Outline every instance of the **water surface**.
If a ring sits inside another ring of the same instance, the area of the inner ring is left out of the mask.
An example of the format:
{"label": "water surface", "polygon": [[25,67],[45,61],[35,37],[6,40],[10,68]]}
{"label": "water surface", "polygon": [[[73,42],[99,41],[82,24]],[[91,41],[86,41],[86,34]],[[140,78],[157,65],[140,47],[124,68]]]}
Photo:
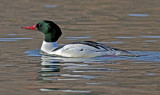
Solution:
{"label": "water surface", "polygon": [[[123,77],[127,77],[127,79],[132,80],[144,80],[140,78],[144,78],[148,80],[153,78],[150,76],[158,77],[157,73],[152,71],[154,69],[160,69],[155,66],[159,66],[160,58],[160,52],[135,51],[129,51],[136,54],[141,55],[141,56],[134,57],[120,56],[107,56],[103,57],[85,58],[70,58],[51,56],[43,54],[41,54],[39,49],[35,49],[37,50],[31,50],[24,52],[26,53],[31,57],[33,56],[40,57],[41,61],[41,66],[42,66],[39,72],[40,76],[39,75],[38,80],[42,83],[48,84],[52,84],[60,86],[55,88],[54,86],[49,87],[45,88],[43,87],[39,89],[40,91],[45,92],[57,92],[62,93],[60,92],[75,93],[84,93],[82,94],[88,93],[92,94],[97,92],[91,88],[93,88],[106,86],[111,86],[116,87],[120,85],[124,85],[124,87],[126,87],[139,86],[139,84],[142,84],[148,86],[148,83],[139,81],[137,81],[138,83],[134,81],[129,81],[125,83],[125,80],[123,80]],[[152,65],[150,64],[154,65],[145,69],[143,65]],[[77,87],[71,89],[71,88],[67,86],[75,86]],[[81,86],[86,87],[88,88],[81,88]],[[141,66],[137,68],[134,68],[138,66]],[[143,73],[139,73],[142,71],[143,69]],[[101,89],[97,90],[101,92]],[[125,62],[127,59],[127,63]],[[118,79],[116,78],[120,78],[120,80]],[[110,75],[113,74],[115,75]]]}

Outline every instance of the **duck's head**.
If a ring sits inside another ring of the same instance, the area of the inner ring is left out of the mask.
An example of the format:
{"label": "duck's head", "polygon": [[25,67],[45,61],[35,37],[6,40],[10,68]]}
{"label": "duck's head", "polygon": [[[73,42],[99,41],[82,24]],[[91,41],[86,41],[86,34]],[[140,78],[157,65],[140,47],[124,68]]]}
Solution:
{"label": "duck's head", "polygon": [[34,30],[38,30],[42,32],[43,34],[44,32],[45,38],[44,40],[47,42],[56,42],[58,40],[62,33],[61,30],[57,24],[56,24],[52,21],[46,20],[42,20],[44,21],[41,21],[34,25],[29,27],[21,27],[24,29]]}

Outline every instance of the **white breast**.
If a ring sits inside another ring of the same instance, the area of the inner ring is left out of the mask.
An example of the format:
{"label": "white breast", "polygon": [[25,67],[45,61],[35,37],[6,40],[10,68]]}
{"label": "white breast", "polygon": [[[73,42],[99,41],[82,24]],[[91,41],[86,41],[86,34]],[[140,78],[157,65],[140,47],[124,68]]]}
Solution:
{"label": "white breast", "polygon": [[57,42],[49,42],[43,41],[41,48],[42,51],[48,53],[48,54],[58,47],[58,46]]}

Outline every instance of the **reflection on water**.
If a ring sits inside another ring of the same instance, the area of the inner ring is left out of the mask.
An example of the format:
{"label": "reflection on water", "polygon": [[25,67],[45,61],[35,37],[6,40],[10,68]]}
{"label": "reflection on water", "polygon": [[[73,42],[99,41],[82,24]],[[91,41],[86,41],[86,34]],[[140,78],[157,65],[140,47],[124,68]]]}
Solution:
{"label": "reflection on water", "polygon": [[160,36],[142,36],[140,37],[149,38],[160,38]]}
{"label": "reflection on water", "polygon": [[[121,66],[125,63],[114,62],[117,60],[131,60],[136,61],[131,65],[138,64],[146,64],[148,60],[149,61],[155,61],[160,62],[160,52],[145,52],[135,51],[134,53],[140,54],[144,55],[138,57],[116,56],[98,57],[92,58],[73,58],[57,57],[41,54],[39,49],[34,49],[36,50],[31,50],[24,52],[28,54],[28,56],[32,56],[41,57],[42,63],[41,61],[41,66],[42,66],[39,72],[40,75],[38,79],[41,83],[45,85],[45,87],[40,88],[40,91],[48,92],[58,92],[77,93],[91,93],[95,91],[92,88],[99,86],[117,86],[121,85],[121,82],[116,82],[114,78],[119,77],[120,77],[124,74],[116,76],[109,75],[112,73],[120,73],[125,72],[129,68],[123,69],[118,67],[115,65]],[[146,76],[154,76],[157,74],[150,72],[149,72],[142,76],[148,75]],[[91,86],[91,88],[82,88],[84,85],[84,87],[89,86]],[[137,78],[141,76],[136,76],[132,78]],[[53,86],[51,85],[55,85],[58,87]],[[131,83],[127,83],[128,85]],[[70,86],[72,87],[74,88],[70,88]]]}
{"label": "reflection on water", "polygon": [[128,16],[132,16],[139,17],[146,17],[150,15],[147,14],[128,14]]}
{"label": "reflection on water", "polygon": [[53,7],[57,7],[57,5],[44,5],[44,7],[53,8]]}
{"label": "reflection on water", "polygon": [[50,88],[42,88],[44,89],[40,89],[40,91],[53,91],[64,92],[77,93],[90,93],[92,91],[82,90],[62,90],[58,89],[54,88],[56,89]]}
{"label": "reflection on water", "polygon": [[[96,63],[98,62],[102,62],[98,59],[92,58],[70,58],[56,57],[44,55],[42,53],[42,55],[40,54],[40,50],[37,49],[35,50],[26,51],[25,53],[28,53],[28,56],[41,56],[41,58],[42,62],[41,65],[43,66],[40,71],[39,73],[40,73],[39,81],[43,82],[44,83],[52,83],[53,81],[54,85],[57,83],[61,82],[67,85],[72,83],[69,82],[74,81],[74,84],[79,81],[85,82],[87,79],[87,81],[92,80],[103,77],[105,76],[95,74],[91,74],[91,75],[88,73],[92,73],[109,72],[115,72],[119,70],[117,69],[115,69],[106,67],[102,64],[97,65]],[[66,87],[68,88],[40,88],[40,91],[53,91],[60,92],[77,93],[90,93],[93,91],[87,90],[82,88],[70,89],[70,87]],[[79,84],[79,86],[84,85],[93,85],[93,83],[89,83],[87,82],[85,83]],[[99,82],[98,85],[100,85]],[[89,64],[92,63],[94,64]],[[82,74],[85,73],[87,74]],[[107,63],[106,61],[105,63]]]}
{"label": "reflection on water", "polygon": [[16,34],[7,34],[13,36],[18,35]]}
{"label": "reflection on water", "polygon": [[144,42],[158,42],[155,40],[147,40]]}
{"label": "reflection on water", "polygon": [[0,38],[0,41],[15,41],[22,40],[31,39],[33,38]]}
{"label": "reflection on water", "polygon": [[[144,35],[139,37],[148,38],[160,38],[160,36],[146,36]],[[139,38],[137,37],[114,37],[117,38],[123,38],[121,39],[126,38]]]}
{"label": "reflection on water", "polygon": [[117,38],[137,38],[135,37],[114,37]]}

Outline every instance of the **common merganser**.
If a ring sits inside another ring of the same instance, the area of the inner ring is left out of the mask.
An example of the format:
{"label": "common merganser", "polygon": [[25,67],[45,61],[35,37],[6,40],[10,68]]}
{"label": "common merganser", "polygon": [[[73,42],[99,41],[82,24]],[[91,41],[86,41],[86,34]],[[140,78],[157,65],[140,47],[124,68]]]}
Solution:
{"label": "common merganser", "polygon": [[41,51],[42,51],[50,55],[53,55],[67,57],[96,57],[101,56],[114,55],[118,56],[119,55],[126,56],[124,55],[128,56],[133,55],[130,52],[123,50],[115,48],[110,47],[103,44],[91,41],[87,41],[75,42],[62,46],[58,46],[57,42],[62,33],[61,30],[57,24],[56,24],[52,21],[47,20],[43,20],[32,26],[28,27],[21,27],[24,29],[34,30],[38,30],[44,33],[45,39],[44,39],[41,47]]}

